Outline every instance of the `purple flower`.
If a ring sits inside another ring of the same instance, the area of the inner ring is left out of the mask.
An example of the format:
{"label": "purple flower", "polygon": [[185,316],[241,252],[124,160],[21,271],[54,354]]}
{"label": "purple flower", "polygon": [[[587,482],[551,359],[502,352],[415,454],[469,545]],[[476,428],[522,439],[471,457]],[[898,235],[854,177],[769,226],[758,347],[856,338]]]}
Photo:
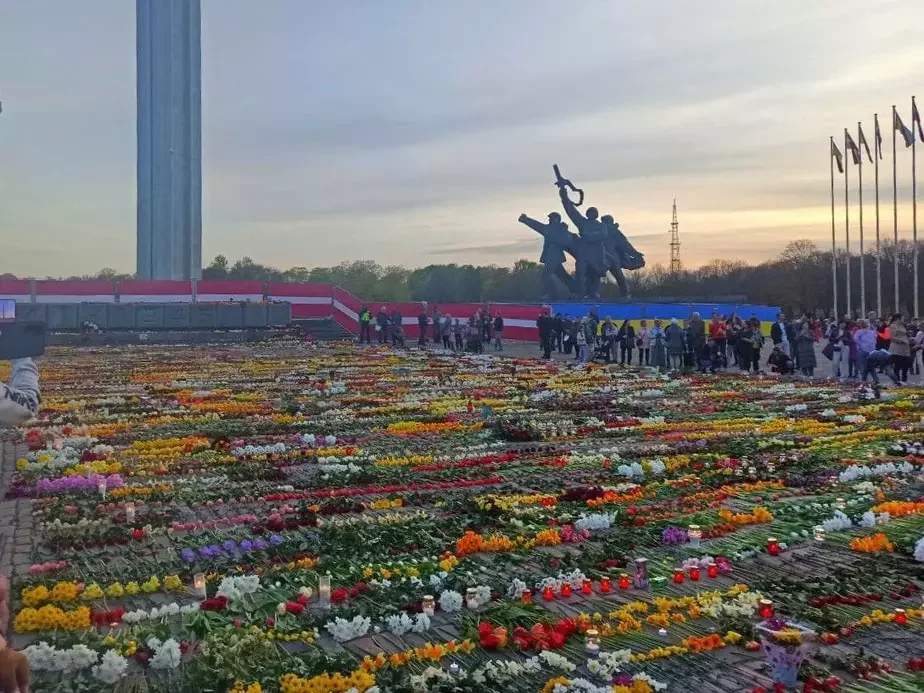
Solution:
{"label": "purple flower", "polygon": [[207,547],[200,547],[198,551],[201,557],[209,557],[210,553],[209,551],[209,547],[205,546]]}
{"label": "purple flower", "polygon": [[225,550],[229,552],[234,552],[237,547],[236,541],[229,539],[224,541],[222,545]]}
{"label": "purple flower", "polygon": [[196,557],[195,553],[192,549],[186,548],[181,553],[182,560],[185,562],[190,563],[194,561]]}
{"label": "purple flower", "polygon": [[245,553],[249,553],[253,549],[253,545],[250,541],[246,539],[240,542],[240,549]]}
{"label": "purple flower", "polygon": [[258,538],[253,541],[253,546],[255,550],[264,550],[266,547],[266,543],[260,538]]}
{"label": "purple flower", "polygon": [[662,531],[662,543],[669,545],[674,545],[687,543],[689,539],[687,531],[673,526],[669,526]]}
{"label": "purple flower", "polygon": [[284,540],[281,536],[275,534],[270,536],[269,543],[273,546],[278,546],[282,544]]}

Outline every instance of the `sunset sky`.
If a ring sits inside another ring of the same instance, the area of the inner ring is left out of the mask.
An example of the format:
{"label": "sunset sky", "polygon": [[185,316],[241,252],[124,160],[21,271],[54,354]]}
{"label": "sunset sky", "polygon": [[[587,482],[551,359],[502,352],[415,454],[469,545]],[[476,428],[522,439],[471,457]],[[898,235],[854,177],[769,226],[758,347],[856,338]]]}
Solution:
{"label": "sunset sky", "polygon": [[[715,257],[756,261],[775,255],[788,241],[802,237],[830,244],[828,138],[861,121],[872,144],[872,114],[878,111],[886,143],[882,174],[883,228],[891,235],[891,105],[896,103],[910,126],[910,95],[924,96],[924,2],[914,0],[807,0],[627,3],[592,0],[498,0],[434,1],[202,0],[203,110],[203,256],[206,263],[218,252],[282,267],[328,265],[359,258],[412,266],[440,262],[508,264],[519,258],[539,259],[540,237],[515,221],[522,211],[539,218],[558,207],[552,163],[587,191],[587,202],[612,215],[651,263],[666,262],[672,197],[678,198],[684,264],[695,265]],[[106,267],[135,271],[135,3],[130,0],[0,2],[0,271],[24,275],[80,274]],[[873,235],[872,166],[866,166],[867,236]],[[910,235],[910,203],[901,208],[902,235]],[[842,234],[843,178],[838,178],[838,232]],[[899,168],[910,181],[910,152],[901,151]],[[910,202],[910,184],[899,192]]]}

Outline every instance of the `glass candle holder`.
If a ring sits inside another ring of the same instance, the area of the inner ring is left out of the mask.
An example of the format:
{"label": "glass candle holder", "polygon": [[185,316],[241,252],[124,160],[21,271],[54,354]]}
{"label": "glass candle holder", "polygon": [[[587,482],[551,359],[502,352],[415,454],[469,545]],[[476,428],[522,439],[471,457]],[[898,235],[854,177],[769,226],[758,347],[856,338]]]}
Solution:
{"label": "glass candle holder", "polygon": [[903,608],[895,608],[894,613],[894,623],[899,625],[903,625],[907,624],[908,620],[906,612]]}
{"label": "glass candle holder", "polygon": [[532,590],[527,589],[522,592],[521,597],[521,602],[524,604],[531,604],[533,600],[532,597]]}
{"label": "glass candle holder", "polygon": [[844,498],[837,498],[835,501],[834,507],[839,510],[845,510],[847,506],[846,502]]}
{"label": "glass candle holder", "polygon": [[330,601],[331,593],[331,577],[328,572],[327,574],[319,577],[318,595],[319,597],[319,606],[325,609],[329,609],[331,605]]}
{"label": "glass candle holder", "polygon": [[815,541],[821,542],[825,541],[826,535],[826,530],[822,525],[818,525],[813,528],[813,534]]}
{"label": "glass candle holder", "polygon": [[102,498],[106,498],[107,490],[107,484],[105,479],[100,479],[97,484],[97,488],[98,492]]}
{"label": "glass candle holder", "polygon": [[563,583],[560,590],[560,595],[563,597],[570,597],[572,594],[572,589],[570,583]]}
{"label": "glass candle holder", "polygon": [[635,571],[633,584],[636,589],[649,589],[650,585],[648,574],[648,564],[646,558],[635,558]]}
{"label": "glass candle holder", "polygon": [[435,600],[433,595],[425,595],[422,600],[422,607],[423,613],[429,616],[433,616],[435,612]]}
{"label": "glass candle holder", "polygon": [[595,629],[591,628],[586,631],[585,636],[586,651],[593,655],[598,655],[600,650],[599,637],[599,632]]}
{"label": "glass candle holder", "polygon": [[131,524],[135,523],[135,519],[136,509],[133,501],[126,502],[124,507],[125,513],[126,523]]}
{"label": "glass candle holder", "polygon": [[695,582],[700,580],[700,575],[701,575],[699,567],[694,566],[690,568],[689,572],[689,576],[690,580]]}
{"label": "glass candle holder", "polygon": [[193,591],[198,598],[205,599],[207,595],[206,578],[204,573],[198,573],[193,576]]}
{"label": "glass candle holder", "polygon": [[543,599],[546,601],[552,601],[554,598],[554,592],[551,586],[546,586],[543,591]]}
{"label": "glass candle holder", "polygon": [[779,556],[781,552],[781,548],[779,542],[776,538],[768,538],[767,543],[767,551],[769,555],[775,556]]}
{"label": "glass candle holder", "polygon": [[586,595],[590,595],[593,593],[592,584],[590,579],[584,579],[582,585],[581,590],[582,594]]}
{"label": "glass candle holder", "polygon": [[476,588],[470,587],[466,591],[466,604],[468,608],[473,609],[477,607],[477,593]]}
{"label": "glass candle holder", "polygon": [[609,593],[612,589],[612,585],[611,580],[608,576],[603,576],[600,581],[600,588],[601,592],[605,593]]}
{"label": "glass candle holder", "polygon": [[629,577],[627,573],[621,573],[619,579],[619,588],[623,590],[629,589],[631,585]]}
{"label": "glass candle holder", "polygon": [[772,619],[775,613],[772,600],[767,599],[761,599],[758,603],[758,614],[762,619],[767,620]]}
{"label": "glass candle holder", "polygon": [[709,578],[717,578],[719,575],[719,571],[718,567],[716,563],[710,563],[707,568],[707,574]]}
{"label": "glass candle holder", "polygon": [[684,576],[684,572],[682,568],[674,568],[673,581],[676,584],[682,584],[685,580]]}
{"label": "glass candle holder", "polygon": [[698,548],[701,544],[702,537],[703,535],[700,526],[692,523],[688,528],[688,534],[690,546],[693,548]]}

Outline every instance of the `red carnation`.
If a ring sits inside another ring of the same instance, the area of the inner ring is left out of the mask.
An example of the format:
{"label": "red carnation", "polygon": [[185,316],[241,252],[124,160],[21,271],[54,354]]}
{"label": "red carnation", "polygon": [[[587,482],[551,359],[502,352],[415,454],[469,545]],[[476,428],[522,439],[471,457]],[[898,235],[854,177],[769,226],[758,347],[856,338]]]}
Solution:
{"label": "red carnation", "polygon": [[341,587],[333,591],[330,598],[332,603],[336,604],[340,604],[344,602],[347,598],[347,590]]}
{"label": "red carnation", "polygon": [[286,602],[286,611],[292,614],[297,615],[301,614],[304,609],[304,607],[301,603],[288,601],[290,602]]}

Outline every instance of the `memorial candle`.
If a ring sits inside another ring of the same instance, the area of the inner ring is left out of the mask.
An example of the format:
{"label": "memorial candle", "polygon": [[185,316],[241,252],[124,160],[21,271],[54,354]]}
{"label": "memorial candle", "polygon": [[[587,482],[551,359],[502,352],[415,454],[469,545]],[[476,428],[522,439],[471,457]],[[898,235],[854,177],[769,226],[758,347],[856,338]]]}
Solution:
{"label": "memorial candle", "polygon": [[319,607],[326,609],[330,608],[331,586],[331,577],[329,573],[319,577],[319,585],[318,589],[319,603]]}
{"label": "memorial candle", "polygon": [[609,593],[612,589],[611,579],[607,576],[603,576],[600,581],[600,588],[601,592],[605,593]]}
{"label": "memorial candle", "polygon": [[193,578],[193,590],[198,598],[205,599],[207,595],[206,588],[206,578],[204,573],[196,573]]}
{"label": "memorial candle", "polygon": [[778,556],[781,552],[781,548],[779,543],[776,538],[768,538],[767,543],[767,553],[773,556]]}
{"label": "memorial candle", "polygon": [[624,590],[630,588],[630,582],[628,574],[622,573],[619,579],[619,588]]}
{"label": "memorial candle", "polygon": [[135,521],[135,505],[133,501],[129,501],[125,503],[125,512],[126,522],[129,524],[133,524]]}

